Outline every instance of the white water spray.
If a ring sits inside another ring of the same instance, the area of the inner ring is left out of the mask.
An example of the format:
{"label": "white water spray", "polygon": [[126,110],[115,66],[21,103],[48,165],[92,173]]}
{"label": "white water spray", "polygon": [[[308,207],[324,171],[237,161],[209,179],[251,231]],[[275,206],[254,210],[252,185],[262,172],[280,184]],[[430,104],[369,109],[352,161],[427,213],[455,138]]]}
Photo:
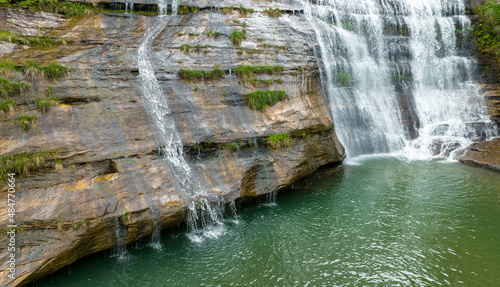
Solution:
{"label": "white water spray", "polygon": [[322,74],[324,84],[329,96],[331,109],[339,138],[346,148],[347,156],[352,157],[367,154],[403,152],[407,158],[428,158],[436,154],[454,158],[475,140],[485,136],[496,136],[495,131],[488,127],[489,122],[479,87],[474,78],[476,62],[466,51],[457,48],[456,33],[470,30],[470,22],[464,14],[465,9],[464,0],[362,0],[358,1],[338,0],[318,0],[313,3],[303,1],[306,15],[316,31],[324,67]]}

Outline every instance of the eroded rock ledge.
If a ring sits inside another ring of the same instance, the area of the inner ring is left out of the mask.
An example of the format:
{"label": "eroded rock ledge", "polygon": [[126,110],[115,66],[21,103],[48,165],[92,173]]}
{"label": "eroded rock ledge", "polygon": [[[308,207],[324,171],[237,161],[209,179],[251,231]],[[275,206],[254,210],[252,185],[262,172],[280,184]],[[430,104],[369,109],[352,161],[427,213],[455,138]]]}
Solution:
{"label": "eroded rock ledge", "polygon": [[[18,254],[17,280],[8,282],[5,272],[8,253],[3,248],[0,254],[0,286],[25,285],[92,253],[117,245],[116,224],[120,226],[124,242],[131,242],[149,235],[155,223],[165,229],[186,219],[186,208],[168,176],[157,148],[164,145],[152,120],[147,114],[139,88],[141,81],[137,67],[137,49],[146,31],[158,18],[129,14],[96,14],[62,24],[66,19],[9,9],[7,13],[19,13],[18,22],[0,23],[0,28],[23,34],[21,23],[40,18],[55,24],[41,30],[23,30],[32,35],[47,36],[64,44],[44,48],[28,47],[10,50],[2,57],[20,65],[31,59],[43,64],[58,61],[72,69],[70,75],[59,81],[49,81],[40,77],[22,79],[31,84],[32,88],[17,99],[16,111],[0,115],[0,156],[58,149],[64,170],[56,170],[54,164],[18,180],[17,203],[18,244],[21,248]],[[156,66],[156,73],[176,121],[177,130],[181,135],[189,163],[201,176],[207,190],[222,195],[227,203],[239,198],[257,196],[282,189],[311,174],[321,166],[343,161],[344,151],[333,130],[332,118],[320,86],[315,36],[304,16],[287,14],[274,18],[258,11],[244,17],[236,11],[227,13],[206,10],[169,18],[167,26],[156,39],[151,57]],[[281,79],[262,89],[230,72],[240,65],[283,65],[284,71],[278,75],[255,75],[260,80]],[[262,111],[250,110],[242,96],[258,89],[284,90],[290,98]],[[290,146],[274,149],[264,145],[250,146],[234,151],[223,148],[226,143],[251,141],[264,143],[266,138],[277,133],[292,134]],[[177,73],[179,69],[211,70],[215,65],[228,72],[220,80],[189,82],[181,80]],[[62,104],[44,113],[36,109],[35,101],[50,83],[54,88],[54,95]],[[26,132],[9,119],[25,113],[35,114],[38,119],[37,125]],[[228,36],[232,31],[246,29],[246,38],[240,46],[234,46]],[[199,156],[196,147],[207,142],[216,143]],[[183,43],[195,48],[188,53],[182,47]],[[7,201],[4,189],[0,194],[0,201]],[[7,218],[6,209],[0,209],[0,217]],[[0,245],[5,246],[8,238],[1,236]],[[208,36],[210,31],[219,32],[219,37]]]}

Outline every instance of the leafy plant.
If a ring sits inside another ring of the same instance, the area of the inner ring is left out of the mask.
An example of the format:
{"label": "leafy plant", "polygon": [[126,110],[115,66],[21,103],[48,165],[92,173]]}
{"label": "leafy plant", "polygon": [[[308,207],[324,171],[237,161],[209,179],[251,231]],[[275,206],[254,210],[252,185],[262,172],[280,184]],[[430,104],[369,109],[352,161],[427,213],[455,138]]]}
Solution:
{"label": "leafy plant", "polygon": [[259,90],[252,92],[248,95],[249,98],[247,103],[252,109],[257,110],[265,110],[269,106],[273,106],[279,101],[285,100],[290,98],[284,91],[276,91],[272,90],[266,91]]}
{"label": "leafy plant", "polygon": [[240,148],[239,143],[235,142],[230,143],[226,144],[226,149],[227,149],[231,151],[236,151]]}
{"label": "leafy plant", "polygon": [[479,16],[478,18],[478,22],[474,25],[473,30],[477,38],[477,42],[479,47],[481,51],[485,52],[489,52],[493,53],[496,57],[498,62],[500,62],[500,4],[493,1],[489,1],[484,4],[478,7],[473,10],[474,13]]}
{"label": "leafy plant", "polygon": [[270,148],[277,149],[278,149],[282,147],[288,147],[290,144],[291,139],[291,135],[286,133],[281,134],[281,133],[278,134],[274,135],[267,138],[267,144],[272,147]]}
{"label": "leafy plant", "polygon": [[246,38],[246,31],[245,29],[241,30],[243,31],[235,30],[230,34],[230,38],[233,45],[237,45],[237,46],[241,45],[242,40],[245,40]]}

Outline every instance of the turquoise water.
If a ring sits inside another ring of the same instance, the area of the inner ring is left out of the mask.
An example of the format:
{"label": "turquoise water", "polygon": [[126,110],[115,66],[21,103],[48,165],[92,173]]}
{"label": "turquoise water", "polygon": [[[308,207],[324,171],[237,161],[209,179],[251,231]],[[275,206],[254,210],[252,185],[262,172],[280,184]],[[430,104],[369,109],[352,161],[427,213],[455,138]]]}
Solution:
{"label": "turquoise water", "polygon": [[217,236],[205,238],[201,243],[192,242],[183,230],[163,234],[160,252],[146,244],[128,246],[128,258],[120,261],[106,252],[80,261],[38,282],[35,286],[441,286],[500,286],[500,174],[447,161],[428,161],[406,162],[391,158],[368,159],[357,165],[345,166],[343,171],[308,188],[279,195],[275,205],[256,204],[240,208],[238,218],[228,218]]}

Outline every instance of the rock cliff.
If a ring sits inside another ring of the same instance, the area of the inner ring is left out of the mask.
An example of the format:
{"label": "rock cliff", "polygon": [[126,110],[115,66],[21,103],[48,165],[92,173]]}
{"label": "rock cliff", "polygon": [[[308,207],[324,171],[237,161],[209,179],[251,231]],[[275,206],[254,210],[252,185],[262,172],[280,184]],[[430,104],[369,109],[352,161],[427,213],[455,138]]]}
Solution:
{"label": "rock cliff", "polygon": [[[500,124],[500,59],[493,50],[482,49],[480,44],[481,38],[476,38],[475,49],[474,50],[480,64],[480,73],[481,77],[480,81],[488,108],[488,112],[492,120],[499,128]],[[491,169],[496,171],[500,171],[500,140],[497,138],[489,141],[473,144],[466,152],[459,162],[471,165]],[[491,23],[484,23],[484,19],[479,15],[472,15],[476,34],[479,35],[478,31],[483,28],[479,25],[491,25]],[[473,1],[473,8],[485,3],[487,1]],[[495,27],[490,27],[492,31],[496,32],[498,37],[500,29],[500,25]],[[479,13],[480,10],[473,10]]]}
{"label": "rock cliff", "polygon": [[[27,154],[57,150],[57,157],[49,157],[43,165],[28,176],[17,178],[16,208],[17,242],[20,248],[17,259],[17,275],[14,281],[6,280],[7,249],[0,252],[0,286],[26,285],[82,257],[118,245],[116,226],[121,230],[121,240],[128,243],[150,235],[156,223],[164,229],[185,220],[187,208],[167,175],[159,148],[164,145],[139,89],[141,81],[137,65],[137,50],[146,32],[159,18],[134,14],[116,13],[98,13],[68,20],[58,15],[1,8],[0,29],[24,35],[50,37],[56,44],[43,47],[0,42],[1,60],[9,60],[19,67],[32,60],[42,65],[58,61],[70,69],[69,75],[59,80],[51,80],[39,75],[30,77],[16,71],[9,77],[29,83],[31,88],[17,96],[15,110],[0,115],[0,156]],[[237,9],[214,9],[233,5],[238,8],[242,1],[195,1],[200,10],[168,18],[168,23],[153,43],[152,61],[160,84],[175,120],[175,126],[182,139],[187,160],[209,193],[221,194],[227,203],[243,197],[253,197],[280,190],[311,174],[321,166],[342,161],[345,152],[335,135],[331,116],[319,80],[319,64],[315,36],[303,15],[291,11],[274,18],[263,12],[268,2],[256,2],[253,13],[243,14]],[[248,107],[246,95],[259,89],[284,90],[290,98],[260,112]],[[235,68],[242,65],[283,66],[283,71],[273,75],[255,75],[255,80],[244,79],[233,72]],[[179,69],[213,70],[215,66],[225,71],[221,79],[190,81],[179,79]],[[60,104],[45,112],[35,103],[38,97],[50,90]],[[292,135],[289,146],[274,149],[266,145],[267,138],[279,133]],[[13,119],[22,114],[36,115],[36,124],[27,129],[20,128]],[[232,43],[229,37],[233,30],[244,30],[246,37],[239,46]],[[6,202],[7,195],[5,186],[0,194],[0,201]],[[1,208],[0,217],[7,218],[7,209]],[[1,236],[0,245],[6,247],[7,237]],[[238,143],[238,149],[226,148],[232,143]]]}

